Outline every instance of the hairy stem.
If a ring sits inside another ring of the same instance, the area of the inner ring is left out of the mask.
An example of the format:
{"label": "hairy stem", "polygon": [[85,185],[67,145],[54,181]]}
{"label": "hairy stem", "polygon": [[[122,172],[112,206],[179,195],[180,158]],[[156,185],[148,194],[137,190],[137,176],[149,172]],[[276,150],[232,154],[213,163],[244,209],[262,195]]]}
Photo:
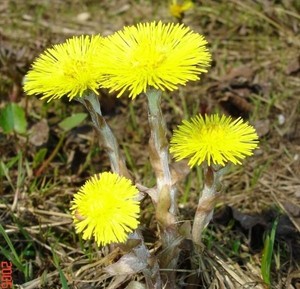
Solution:
{"label": "hairy stem", "polygon": [[166,288],[175,288],[175,272],[171,270],[176,268],[179,252],[179,245],[181,240],[178,234],[176,222],[177,204],[177,190],[175,183],[172,179],[169,163],[169,151],[168,142],[166,137],[167,131],[165,121],[162,114],[161,107],[161,92],[157,90],[151,89],[146,92],[148,100],[148,119],[151,131],[149,142],[150,156],[150,161],[155,173],[157,182],[157,191],[158,195],[156,200],[156,216],[161,228],[162,251],[160,255],[160,268],[172,269],[166,274],[166,277],[164,281]]}
{"label": "hairy stem", "polygon": [[131,176],[126,166],[124,158],[121,153],[119,147],[117,140],[107,123],[105,119],[102,114],[101,109],[100,103],[98,97],[92,92],[91,92],[81,98],[76,99],[83,104],[89,112],[95,128],[103,144],[104,148],[108,155],[111,164],[111,168],[113,172],[131,179]]}
{"label": "hairy stem", "polygon": [[[123,157],[121,154],[117,140],[110,128],[106,122],[102,114],[101,109],[100,103],[98,97],[92,92],[91,92],[83,98],[76,99],[83,104],[89,112],[91,116],[94,125],[107,153],[109,157],[111,168],[113,172],[131,179],[131,176],[127,168]],[[161,281],[159,273],[159,267],[155,258],[153,258],[151,263],[143,271],[147,285],[149,289],[161,289]],[[143,237],[138,228],[132,235],[137,236],[140,241],[140,245],[132,249],[132,250],[141,261],[147,263],[148,256],[150,256],[149,250],[144,243]]]}
{"label": "hairy stem", "polygon": [[207,226],[211,220],[213,215],[213,212],[218,195],[221,187],[220,182],[221,176],[225,173],[225,168],[220,169],[216,171],[214,171],[213,167],[209,166],[208,167],[205,174],[205,182],[201,197],[200,196],[194,219],[192,231],[192,237],[194,243],[200,245],[203,231]]}
{"label": "hairy stem", "polygon": [[161,92],[158,90],[151,89],[153,90],[148,90],[146,94],[148,98],[149,109],[148,112],[148,120],[150,125],[151,133],[149,142],[150,150],[150,160],[152,165],[155,172],[157,183],[157,189],[160,193],[165,187],[169,189],[168,190],[170,197],[170,206],[168,209],[171,214],[175,216],[177,212],[177,190],[172,178],[169,163],[169,145],[166,137],[167,131],[165,121],[162,114],[161,107]]}

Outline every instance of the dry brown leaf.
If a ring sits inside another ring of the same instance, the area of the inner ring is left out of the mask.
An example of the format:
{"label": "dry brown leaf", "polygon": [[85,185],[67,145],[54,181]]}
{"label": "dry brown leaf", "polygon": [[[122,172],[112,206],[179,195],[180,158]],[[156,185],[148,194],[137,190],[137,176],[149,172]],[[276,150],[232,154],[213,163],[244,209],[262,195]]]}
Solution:
{"label": "dry brown leaf", "polygon": [[46,119],[42,119],[37,123],[32,126],[29,131],[29,142],[32,144],[36,146],[40,146],[44,144],[48,141],[49,135],[49,128],[48,123]]}

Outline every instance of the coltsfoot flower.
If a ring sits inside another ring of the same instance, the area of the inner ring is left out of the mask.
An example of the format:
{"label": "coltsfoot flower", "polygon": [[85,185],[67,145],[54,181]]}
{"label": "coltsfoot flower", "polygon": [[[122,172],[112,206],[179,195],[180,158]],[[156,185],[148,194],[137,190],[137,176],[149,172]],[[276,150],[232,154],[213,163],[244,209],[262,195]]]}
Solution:
{"label": "coltsfoot flower", "polygon": [[85,183],[74,197],[71,208],[77,234],[83,232],[83,239],[91,239],[93,236],[98,245],[104,245],[116,242],[122,242],[126,241],[128,234],[137,228],[139,223],[138,218],[140,210],[139,203],[136,199],[138,192],[137,188],[126,178],[114,173],[105,172],[94,176]]}
{"label": "coltsfoot flower", "polygon": [[145,91],[150,87],[162,90],[167,89],[171,91],[177,89],[179,84],[184,85],[187,81],[199,79],[199,74],[203,72],[207,72],[207,68],[210,64],[211,56],[206,47],[207,42],[202,35],[194,32],[188,27],[178,24],[171,23],[167,24],[153,22],[149,23],[142,23],[135,26],[126,27],[122,30],[106,38],[103,43],[101,65],[105,72],[101,78],[101,85],[113,91],[119,91],[118,97],[128,90],[130,97],[134,98],[141,93]]}
{"label": "coltsfoot flower", "polygon": [[33,64],[31,69],[27,74],[25,78],[24,89],[28,95],[41,94],[41,98],[50,100],[60,98],[65,95],[71,100],[75,97],[80,97],[88,90],[96,91],[100,84],[99,81],[101,73],[98,65],[101,60],[101,54],[100,50],[103,38],[99,35],[91,36],[84,36],[74,37],[67,40],[64,43],[55,45],[44,52],[37,58]]}
{"label": "coltsfoot flower", "polygon": [[171,15],[179,19],[181,19],[183,16],[184,12],[189,10],[190,9],[194,6],[194,2],[193,4],[192,0],[184,0],[182,1],[172,0],[169,6],[169,8]]}
{"label": "coltsfoot flower", "polygon": [[174,156],[177,161],[185,158],[189,158],[189,166],[192,167],[196,165],[200,165],[202,162],[207,161],[208,165],[214,164],[224,166],[227,162],[231,162],[234,164],[240,164],[242,159],[253,154],[253,150],[258,146],[258,136],[254,128],[240,118],[234,120],[230,117],[223,115],[221,117],[217,114],[215,114],[204,118],[200,115],[195,116],[188,121],[184,119],[182,124],[175,130],[170,142],[170,151]]}

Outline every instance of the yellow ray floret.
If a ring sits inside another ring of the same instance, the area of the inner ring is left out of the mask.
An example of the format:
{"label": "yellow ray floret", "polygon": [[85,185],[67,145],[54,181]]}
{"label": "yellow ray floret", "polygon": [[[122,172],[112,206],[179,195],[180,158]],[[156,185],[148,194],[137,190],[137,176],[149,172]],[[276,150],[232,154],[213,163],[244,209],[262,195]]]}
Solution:
{"label": "yellow ray floret", "polygon": [[172,0],[169,6],[169,10],[171,15],[179,19],[183,17],[183,13],[186,11],[187,11],[192,8],[193,8],[194,4],[191,0],[184,0],[182,1]]}
{"label": "yellow ray floret", "polygon": [[231,162],[234,164],[240,164],[242,159],[253,154],[253,150],[258,146],[258,137],[254,128],[240,118],[234,120],[230,117],[215,115],[202,117],[201,115],[195,116],[188,121],[184,120],[182,124],[175,130],[170,143],[170,151],[174,156],[177,161],[185,158],[189,158],[189,166],[192,167],[196,165],[199,165],[205,161],[211,166],[211,163],[224,166],[227,162]]}
{"label": "yellow ray floret", "polygon": [[105,72],[101,78],[101,84],[112,91],[119,91],[118,96],[121,96],[125,91],[129,91],[129,96],[133,98],[145,91],[150,87],[162,90],[167,89],[171,91],[178,88],[178,85],[184,85],[187,81],[199,79],[199,73],[207,72],[207,68],[210,64],[211,56],[206,47],[207,42],[202,35],[194,32],[189,28],[183,25],[171,23],[167,24],[153,22],[127,27],[106,38],[103,43],[101,65]]}
{"label": "yellow ray floret", "polygon": [[122,242],[126,241],[128,234],[137,228],[139,223],[138,218],[140,210],[139,203],[136,199],[138,192],[137,188],[129,180],[114,173],[106,172],[98,175],[95,175],[82,186],[77,194],[75,194],[71,209],[74,220],[77,234],[83,232],[83,239],[90,239],[93,237],[98,245],[104,245],[117,242]]}
{"label": "yellow ray floret", "polygon": [[43,52],[34,62],[31,69],[27,74],[25,78],[24,89],[28,95],[41,94],[43,99],[49,100],[60,98],[65,95],[71,100],[75,97],[81,97],[86,90],[91,90],[97,93],[96,89],[99,87],[100,70],[98,65],[101,60],[101,54],[100,50],[102,43],[102,37],[97,35],[93,36],[84,36],[74,37],[61,44],[57,44]]}

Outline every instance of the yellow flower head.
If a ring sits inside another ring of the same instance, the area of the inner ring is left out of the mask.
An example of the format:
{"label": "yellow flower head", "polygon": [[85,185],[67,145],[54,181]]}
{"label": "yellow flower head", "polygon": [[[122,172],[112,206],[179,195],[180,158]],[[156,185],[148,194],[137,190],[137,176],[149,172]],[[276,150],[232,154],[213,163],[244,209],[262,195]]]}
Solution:
{"label": "yellow flower head", "polygon": [[32,68],[27,74],[25,78],[24,90],[28,95],[38,94],[42,94],[42,99],[48,98],[50,100],[60,98],[66,94],[70,100],[77,96],[81,97],[86,90],[91,90],[97,93],[96,89],[99,87],[100,70],[98,65],[101,60],[101,55],[100,51],[103,37],[98,36],[81,36],[68,39],[65,43],[55,45],[44,52],[33,63]]}
{"label": "yellow flower head", "polygon": [[139,221],[137,220],[140,210],[139,203],[136,199],[138,192],[137,188],[131,184],[131,181],[114,173],[104,172],[103,174],[95,175],[82,186],[77,194],[75,194],[71,209],[74,220],[77,234],[83,232],[83,239],[91,239],[93,235],[98,245],[104,245],[115,242],[125,242],[128,234],[138,227]]}
{"label": "yellow flower head", "polygon": [[183,25],[171,23],[167,24],[153,22],[127,27],[106,38],[103,43],[101,64],[105,72],[101,78],[101,84],[112,91],[120,91],[118,96],[121,96],[127,89],[130,97],[134,98],[139,94],[146,91],[150,86],[164,91],[165,89],[172,90],[177,89],[178,84],[184,84],[190,80],[198,80],[200,72],[207,72],[206,68],[210,65],[211,56],[206,47],[207,41],[199,34],[192,31]]}
{"label": "yellow flower head", "polygon": [[199,165],[206,160],[210,167],[211,163],[224,166],[226,162],[230,161],[234,164],[241,164],[240,160],[253,154],[252,151],[258,146],[258,137],[253,127],[246,122],[246,123],[240,118],[233,121],[231,117],[221,116],[215,114],[204,118],[200,115],[193,117],[190,121],[184,120],[182,124],[175,130],[172,138],[171,139],[170,152],[173,153],[177,161],[186,158],[190,158],[189,163],[190,167],[197,165]]}
{"label": "yellow flower head", "polygon": [[171,4],[170,4],[169,8],[171,15],[179,19],[180,19],[183,17],[183,13],[188,10],[192,8],[194,5],[192,1],[190,0],[183,0],[182,3],[178,3],[177,0],[172,0]]}

